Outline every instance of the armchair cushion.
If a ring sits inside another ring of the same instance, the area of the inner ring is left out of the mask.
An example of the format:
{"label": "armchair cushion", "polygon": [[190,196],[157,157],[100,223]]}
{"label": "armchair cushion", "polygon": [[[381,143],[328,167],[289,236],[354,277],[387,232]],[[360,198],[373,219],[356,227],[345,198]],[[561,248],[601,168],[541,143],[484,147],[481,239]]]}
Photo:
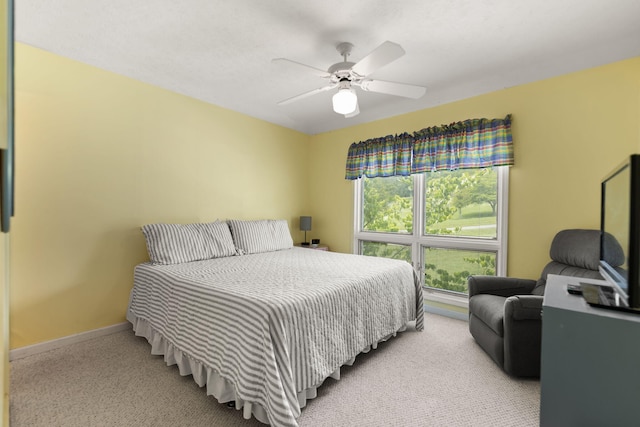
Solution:
{"label": "armchair cushion", "polygon": [[[557,233],[552,242],[550,250],[550,257],[554,262],[581,269],[598,271],[601,250],[600,245],[600,240],[601,234],[600,230],[576,229],[564,230]],[[603,252],[608,263],[613,266],[618,266],[624,263],[625,256],[621,246],[614,237],[609,234],[605,234],[603,244]]]}
{"label": "armchair cushion", "polygon": [[536,283],[536,284],[531,292],[532,295],[543,296],[544,294],[545,289],[546,285],[546,279],[540,278]]}
{"label": "armchair cushion", "polygon": [[550,258],[554,261],[563,264],[591,270],[598,270],[600,255],[600,248],[599,244],[600,238],[600,230],[591,230],[573,229],[571,230],[563,230],[557,233],[552,242],[550,250]]}

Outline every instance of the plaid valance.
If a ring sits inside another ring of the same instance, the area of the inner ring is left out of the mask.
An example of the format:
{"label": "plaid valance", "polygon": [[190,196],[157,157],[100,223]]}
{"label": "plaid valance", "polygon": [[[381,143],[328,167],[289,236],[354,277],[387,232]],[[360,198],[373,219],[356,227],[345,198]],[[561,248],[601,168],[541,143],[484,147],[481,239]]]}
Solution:
{"label": "plaid valance", "polygon": [[479,168],[510,165],[514,164],[511,128],[511,115],[507,115],[504,119],[472,119],[441,126],[426,128],[416,132],[367,140],[350,146],[347,158],[345,178],[353,180],[366,176],[370,178],[419,173],[444,170]]}
{"label": "plaid valance", "polygon": [[357,179],[363,176],[372,177],[385,177],[398,175],[407,176],[411,174],[411,161],[413,137],[407,133],[397,135],[391,135],[384,137],[371,139],[361,142],[351,144],[348,153],[346,167],[346,179]]}
{"label": "plaid valance", "polygon": [[513,151],[511,129],[511,116],[509,115],[504,119],[472,119],[447,125],[427,128],[414,133],[412,173],[418,173],[445,170],[480,168],[496,166],[513,165]]}

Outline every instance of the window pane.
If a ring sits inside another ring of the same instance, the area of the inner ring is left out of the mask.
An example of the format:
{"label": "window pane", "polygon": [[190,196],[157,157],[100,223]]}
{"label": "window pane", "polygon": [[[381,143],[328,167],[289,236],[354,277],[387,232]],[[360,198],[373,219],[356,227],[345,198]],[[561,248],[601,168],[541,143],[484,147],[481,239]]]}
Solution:
{"label": "window pane", "polygon": [[496,258],[496,254],[492,252],[461,250],[424,247],[425,286],[438,289],[463,293],[468,293],[466,280],[468,276],[475,274],[484,275],[495,275]]}
{"label": "window pane", "polygon": [[362,241],[362,254],[367,255],[381,257],[404,260],[411,263],[411,248],[410,246],[395,244],[378,242]]}
{"label": "window pane", "polygon": [[425,234],[464,236],[469,237],[497,238],[497,171],[493,169],[442,171],[425,174]]}
{"label": "window pane", "polygon": [[369,179],[363,178],[363,208],[362,231],[403,233],[411,234],[413,222],[413,177],[395,177],[375,178]]}

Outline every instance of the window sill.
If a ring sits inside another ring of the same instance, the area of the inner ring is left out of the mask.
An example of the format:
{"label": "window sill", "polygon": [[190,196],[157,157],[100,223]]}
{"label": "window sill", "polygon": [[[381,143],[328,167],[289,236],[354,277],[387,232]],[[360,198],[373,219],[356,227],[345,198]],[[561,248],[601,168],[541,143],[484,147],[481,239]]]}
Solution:
{"label": "window sill", "polygon": [[468,309],[468,299],[467,295],[456,295],[443,292],[439,292],[428,289],[423,288],[423,294],[425,301],[437,303],[462,308],[466,310]]}
{"label": "window sill", "polygon": [[451,295],[444,293],[436,292],[425,289],[423,294],[424,300],[424,309],[426,313],[431,313],[453,318],[464,321],[468,321],[468,304],[467,297],[463,295]]}

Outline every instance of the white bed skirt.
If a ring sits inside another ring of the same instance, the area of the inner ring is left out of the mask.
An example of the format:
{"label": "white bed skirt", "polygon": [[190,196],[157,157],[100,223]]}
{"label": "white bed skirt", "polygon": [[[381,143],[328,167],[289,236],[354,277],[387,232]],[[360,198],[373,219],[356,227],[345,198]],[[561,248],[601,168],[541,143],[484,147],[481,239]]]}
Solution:
{"label": "white bed skirt", "polygon": [[[235,408],[243,411],[243,417],[249,420],[253,416],[262,423],[269,424],[267,413],[262,406],[254,402],[247,402],[236,395],[234,384],[222,377],[218,372],[199,361],[195,360],[177,348],[159,333],[145,320],[139,318],[127,310],[127,320],[132,323],[135,335],[144,337],[151,345],[151,355],[163,355],[167,366],[177,365],[181,376],[192,375],[195,382],[201,387],[206,386],[206,393],[213,396],[221,403],[235,402]],[[306,407],[307,400],[317,397],[317,390],[322,384],[324,380],[315,386],[299,392],[297,396],[300,408]],[[376,349],[379,342],[383,342],[395,336],[399,332],[406,330],[406,324],[396,332],[365,348],[361,353],[367,353],[372,349]],[[340,380],[340,367],[329,376],[336,380]],[[355,360],[355,356],[342,365],[351,366]]]}

